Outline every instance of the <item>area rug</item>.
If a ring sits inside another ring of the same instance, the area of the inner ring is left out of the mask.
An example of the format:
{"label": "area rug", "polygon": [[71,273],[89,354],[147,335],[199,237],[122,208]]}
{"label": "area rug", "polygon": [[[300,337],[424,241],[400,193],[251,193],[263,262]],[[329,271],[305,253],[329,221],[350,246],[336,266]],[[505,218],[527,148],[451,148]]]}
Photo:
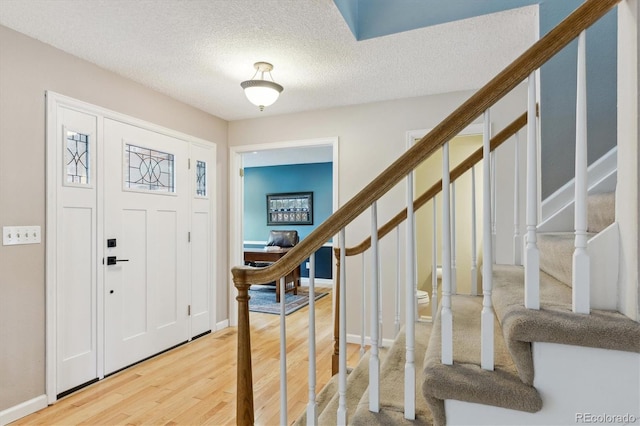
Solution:
{"label": "area rug", "polygon": [[[280,303],[276,303],[276,299],[275,286],[268,286],[254,285],[249,290],[249,311],[256,312],[280,315]],[[285,316],[308,305],[309,301],[308,287],[298,287],[298,294],[288,293],[285,296]],[[316,289],[316,301],[329,293]]]}

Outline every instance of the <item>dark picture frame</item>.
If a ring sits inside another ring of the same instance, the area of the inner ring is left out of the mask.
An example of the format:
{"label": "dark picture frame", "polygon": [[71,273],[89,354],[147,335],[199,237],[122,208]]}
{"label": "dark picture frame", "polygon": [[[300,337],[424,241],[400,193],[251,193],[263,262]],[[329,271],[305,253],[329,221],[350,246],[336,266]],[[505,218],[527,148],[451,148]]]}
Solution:
{"label": "dark picture frame", "polygon": [[297,192],[295,193],[274,193],[266,195],[267,219],[267,225],[313,225],[313,192]]}

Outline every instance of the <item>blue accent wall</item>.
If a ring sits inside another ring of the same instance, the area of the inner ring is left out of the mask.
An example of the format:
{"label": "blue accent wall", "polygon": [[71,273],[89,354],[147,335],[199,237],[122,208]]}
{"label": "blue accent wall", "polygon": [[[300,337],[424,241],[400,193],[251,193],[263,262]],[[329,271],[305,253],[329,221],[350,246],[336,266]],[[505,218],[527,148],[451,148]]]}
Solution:
{"label": "blue accent wall", "polygon": [[[244,241],[267,241],[271,229],[292,229],[297,230],[301,240],[307,236],[321,223],[331,215],[333,204],[333,163],[318,163],[244,168]],[[274,193],[291,193],[294,192],[313,192],[313,225],[289,225],[267,226],[267,216],[266,195]],[[321,278],[331,278],[331,248],[322,248],[316,256],[316,277]],[[302,277],[308,277],[308,271],[303,263],[302,268]]]}

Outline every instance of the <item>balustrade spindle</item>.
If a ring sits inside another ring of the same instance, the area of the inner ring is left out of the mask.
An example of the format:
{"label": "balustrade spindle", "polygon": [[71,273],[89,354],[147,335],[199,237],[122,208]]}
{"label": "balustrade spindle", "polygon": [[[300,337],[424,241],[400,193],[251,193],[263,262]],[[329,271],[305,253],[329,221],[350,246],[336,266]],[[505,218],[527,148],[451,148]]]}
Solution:
{"label": "balustrade spindle", "polygon": [[307,413],[306,417],[308,426],[313,426],[317,425],[318,418],[316,396],[316,340],[315,317],[315,253],[312,253],[309,258],[309,364],[309,400],[307,408]]}
{"label": "balustrade spindle", "polygon": [[360,341],[361,343],[359,355],[361,359],[366,352],[365,347],[366,325],[366,268],[365,255],[363,251],[362,256],[362,269],[361,292],[361,337]]}
{"label": "balustrade spindle", "polygon": [[406,256],[406,271],[407,279],[405,295],[406,295],[406,317],[405,321],[406,349],[404,374],[404,419],[415,420],[415,379],[415,329],[417,293],[416,292],[415,232],[415,217],[413,203],[413,173],[407,174],[407,214],[406,239],[407,243]]}
{"label": "balustrade spindle", "polygon": [[[497,210],[496,179],[496,168],[495,153],[493,150],[490,154],[490,162],[491,166],[490,173],[491,201],[491,236],[492,258],[492,262],[495,262],[496,256],[496,236],[497,232],[496,217]],[[489,125],[489,140],[491,137],[491,130]]]}
{"label": "balustrade spindle", "polygon": [[394,319],[394,336],[397,336],[400,330],[400,289],[401,271],[400,264],[401,260],[400,255],[401,234],[399,225],[396,228],[396,275],[395,296]]}
{"label": "balustrade spindle", "polygon": [[590,313],[590,259],[587,250],[587,134],[587,104],[586,71],[586,32],[582,31],[578,39],[577,76],[576,123],[575,196],[575,248],[573,256],[572,288],[573,312],[586,314]]}
{"label": "balustrade spindle", "polygon": [[539,309],[540,305],[539,296],[539,253],[537,245],[537,237],[536,232],[538,217],[537,209],[538,203],[538,193],[537,186],[538,182],[537,165],[537,131],[536,108],[536,79],[535,72],[531,72],[528,81],[528,102],[527,149],[527,180],[526,185],[527,189],[526,216],[526,226],[525,271],[525,285],[524,300],[525,306],[529,309]]}
{"label": "balustrade spindle", "polygon": [[520,189],[519,187],[520,183],[519,150],[519,133],[516,131],[515,138],[514,169],[514,226],[513,249],[513,265],[521,265],[521,252],[522,248],[520,234],[520,225],[519,221],[520,213]]}
{"label": "balustrade spindle", "polygon": [[483,153],[483,268],[483,306],[481,314],[481,368],[488,370],[493,370],[494,366],[494,335],[493,331],[494,325],[494,315],[491,298],[492,288],[493,246],[491,223],[492,219],[491,180],[491,165],[492,161],[490,143],[490,111],[486,110],[484,114]]}
{"label": "balustrade spindle", "polygon": [[341,267],[340,272],[340,287],[339,306],[335,308],[339,310],[339,373],[338,382],[339,386],[338,395],[337,425],[342,426],[346,426],[347,422],[346,394],[347,380],[346,349],[346,253],[345,228],[341,228],[339,236],[340,252],[340,263]]}
{"label": "balustrade spindle", "polygon": [[441,353],[442,363],[446,365],[453,365],[453,316],[451,308],[451,237],[450,214],[450,184],[449,141],[443,145],[443,162],[442,195],[443,202],[442,235],[442,294],[443,292],[441,315],[442,336]]}
{"label": "balustrade spindle", "polygon": [[477,233],[476,224],[477,220],[476,205],[476,189],[475,166],[472,166],[471,171],[471,295],[478,295],[477,257],[477,238],[476,231]]}
{"label": "balustrade spindle", "polygon": [[283,276],[280,280],[280,424],[284,425],[288,424],[287,417],[287,373],[286,350],[286,302],[285,298],[286,294],[286,280]]}
{"label": "balustrade spindle", "polygon": [[456,256],[456,183],[454,180],[451,184],[451,257],[452,261],[451,268],[451,288],[452,294],[457,294],[457,279]]}
{"label": "balustrade spindle", "polygon": [[373,412],[379,412],[380,403],[379,394],[379,373],[380,369],[378,343],[379,339],[379,268],[378,226],[377,223],[377,204],[375,201],[371,206],[371,253],[372,257],[371,264],[371,353],[369,363],[369,410]]}
{"label": "balustrade spindle", "polygon": [[431,301],[432,317],[432,321],[434,321],[436,317],[438,308],[438,302],[439,298],[438,293],[437,250],[437,203],[435,195],[433,201],[433,222],[432,226],[433,230],[432,249],[432,296]]}

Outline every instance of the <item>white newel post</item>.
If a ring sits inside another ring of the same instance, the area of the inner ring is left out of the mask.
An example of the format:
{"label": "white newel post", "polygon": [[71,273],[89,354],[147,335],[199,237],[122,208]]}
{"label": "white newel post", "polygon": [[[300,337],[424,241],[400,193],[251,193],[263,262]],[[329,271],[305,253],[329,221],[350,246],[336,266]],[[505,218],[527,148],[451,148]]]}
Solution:
{"label": "white newel post", "polygon": [[451,306],[451,238],[450,215],[450,186],[449,141],[443,145],[443,174],[442,183],[443,207],[442,230],[442,296],[441,327],[442,343],[441,362],[446,365],[453,365],[453,316]]}
{"label": "white newel post", "polygon": [[514,169],[514,225],[513,248],[513,265],[521,265],[521,249],[520,224],[519,220],[520,214],[520,193],[519,189],[520,181],[519,152],[519,133],[516,131],[515,138]]}
{"label": "white newel post", "polygon": [[405,323],[406,345],[404,385],[404,419],[415,420],[415,374],[414,353],[415,345],[416,291],[415,238],[415,218],[413,204],[413,174],[411,171],[407,176],[407,215],[406,240],[407,244],[406,255],[406,272],[407,278],[405,294],[406,296],[406,314]]}
{"label": "white newel post", "polygon": [[587,247],[587,114],[586,57],[586,34],[583,30],[578,39],[577,73],[576,126],[575,190],[575,250],[573,256],[572,288],[573,312],[586,314],[590,313],[590,261]]}
{"label": "white newel post", "polygon": [[288,424],[287,419],[287,373],[286,350],[286,298],[286,281],[284,276],[280,280],[280,423],[284,425]]}
{"label": "white newel post", "polygon": [[537,162],[537,131],[536,108],[536,80],[535,71],[529,76],[528,83],[528,111],[527,140],[527,178],[526,186],[527,190],[526,199],[526,228],[525,265],[525,282],[524,305],[529,309],[539,309],[540,305],[539,294],[539,253],[537,245],[537,237],[536,232],[538,217],[538,192],[537,187],[538,183]]}
{"label": "white newel post", "polygon": [[346,258],[345,227],[340,232],[339,238],[340,250],[340,272],[339,307],[335,307],[339,310],[339,371],[338,383],[339,385],[338,393],[339,395],[337,415],[337,425],[342,426],[346,426],[347,422],[346,396],[347,378],[346,351]]}
{"label": "white newel post", "polygon": [[431,299],[432,315],[432,321],[434,321],[436,317],[438,308],[438,302],[439,298],[438,294],[437,251],[437,203],[435,195],[433,201],[433,223],[432,228],[433,228],[432,251],[432,295]]}
{"label": "white newel post", "polygon": [[371,292],[371,333],[370,337],[371,341],[371,353],[369,363],[369,410],[373,412],[379,412],[379,373],[380,369],[378,345],[379,339],[379,308],[380,304],[379,297],[379,256],[377,222],[377,204],[375,201],[371,206]]}
{"label": "white newel post", "polygon": [[493,233],[491,226],[492,218],[492,192],[491,188],[492,178],[492,160],[490,144],[490,111],[486,110],[484,114],[483,153],[483,269],[483,306],[481,314],[481,368],[488,370],[493,370],[494,366],[494,315],[491,298],[492,290],[493,241],[492,237]]}
{"label": "white newel post", "polygon": [[476,224],[477,220],[476,207],[476,189],[475,166],[472,166],[471,171],[471,295],[478,295],[477,257],[477,228]]}
{"label": "white newel post", "polygon": [[309,258],[309,361],[308,365],[309,385],[309,399],[307,409],[307,426],[316,426],[318,418],[316,396],[316,341],[315,318],[315,253],[312,253]]}

